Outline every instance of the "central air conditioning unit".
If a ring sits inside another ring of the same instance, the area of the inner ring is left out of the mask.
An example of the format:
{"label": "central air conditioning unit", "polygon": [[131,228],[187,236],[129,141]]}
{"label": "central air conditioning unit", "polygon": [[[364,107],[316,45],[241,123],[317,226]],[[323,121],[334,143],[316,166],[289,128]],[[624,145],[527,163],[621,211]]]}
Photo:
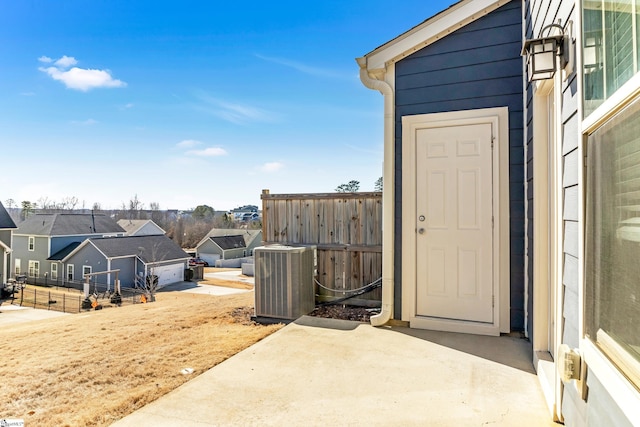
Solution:
{"label": "central air conditioning unit", "polygon": [[301,316],[309,313],[315,309],[314,273],[316,260],[316,246],[299,247],[276,245],[257,247],[254,252],[255,262],[255,314],[257,318],[272,318],[290,320],[294,320]]}

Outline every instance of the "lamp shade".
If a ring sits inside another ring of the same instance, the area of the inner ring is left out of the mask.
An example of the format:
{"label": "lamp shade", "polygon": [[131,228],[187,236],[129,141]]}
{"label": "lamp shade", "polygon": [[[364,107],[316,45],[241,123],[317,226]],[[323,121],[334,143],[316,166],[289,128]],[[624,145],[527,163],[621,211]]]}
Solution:
{"label": "lamp shade", "polygon": [[527,65],[529,80],[532,81],[552,78],[556,70],[556,57],[558,49],[557,40],[553,37],[547,38],[528,40],[525,44],[525,50],[527,57]]}

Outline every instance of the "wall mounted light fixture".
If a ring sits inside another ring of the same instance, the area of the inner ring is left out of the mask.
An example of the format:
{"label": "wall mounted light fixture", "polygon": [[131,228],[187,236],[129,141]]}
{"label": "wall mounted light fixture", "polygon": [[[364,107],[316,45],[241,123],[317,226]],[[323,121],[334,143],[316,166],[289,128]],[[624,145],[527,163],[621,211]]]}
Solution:
{"label": "wall mounted light fixture", "polygon": [[[558,24],[551,24],[542,28],[540,32],[540,37],[535,39],[525,40],[523,46],[521,54],[527,56],[527,68],[529,81],[549,79],[553,77],[558,67],[556,57],[560,57],[560,69],[563,69],[569,61],[570,47],[570,36],[564,33],[564,28]],[[550,35],[553,29],[558,29],[561,34]],[[547,36],[541,37],[546,32]]]}

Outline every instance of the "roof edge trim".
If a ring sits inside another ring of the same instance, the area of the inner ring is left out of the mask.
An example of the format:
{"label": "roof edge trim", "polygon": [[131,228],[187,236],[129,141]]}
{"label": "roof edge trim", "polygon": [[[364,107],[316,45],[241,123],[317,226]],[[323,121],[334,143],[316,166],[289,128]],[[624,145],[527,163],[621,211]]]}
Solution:
{"label": "roof edge trim", "polygon": [[503,6],[513,0],[462,0],[402,34],[365,55],[367,62],[366,70],[375,70],[384,69],[389,65],[396,62],[425,47]]}

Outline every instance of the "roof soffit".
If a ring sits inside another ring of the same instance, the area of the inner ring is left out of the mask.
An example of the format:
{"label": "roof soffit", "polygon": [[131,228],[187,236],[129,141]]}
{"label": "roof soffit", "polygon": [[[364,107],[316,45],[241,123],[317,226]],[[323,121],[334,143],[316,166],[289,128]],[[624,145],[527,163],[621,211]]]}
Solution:
{"label": "roof soffit", "polygon": [[378,70],[384,70],[390,65],[433,43],[438,40],[499,8],[512,0],[462,0],[392,40],[386,43],[365,55],[367,62],[367,69],[370,74]]}

